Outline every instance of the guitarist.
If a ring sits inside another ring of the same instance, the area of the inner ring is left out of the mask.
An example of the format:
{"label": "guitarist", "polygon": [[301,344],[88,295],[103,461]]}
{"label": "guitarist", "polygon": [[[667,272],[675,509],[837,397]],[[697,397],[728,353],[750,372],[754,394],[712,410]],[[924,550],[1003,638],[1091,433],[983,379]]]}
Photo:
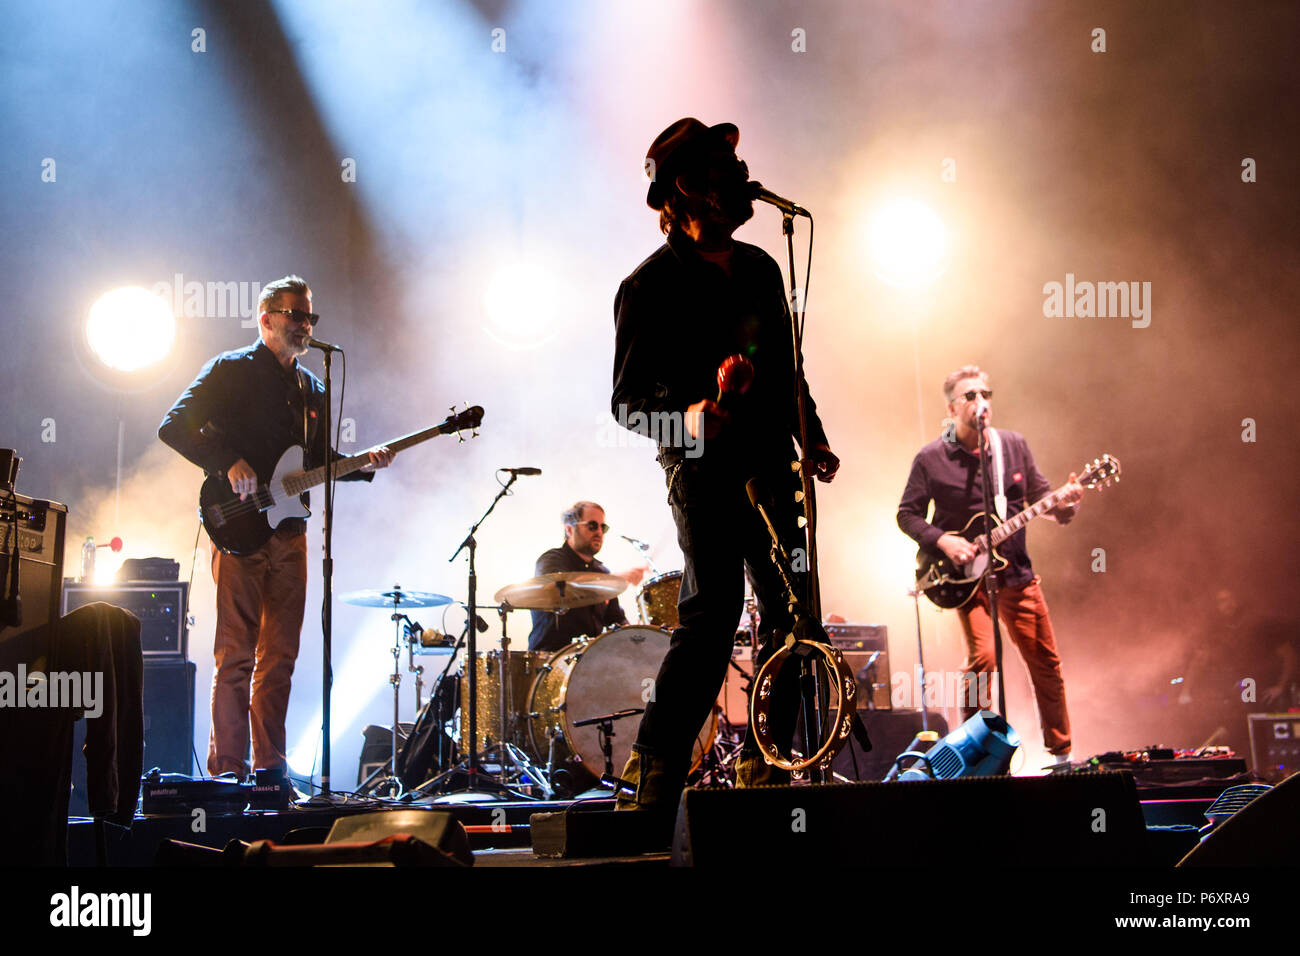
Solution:
{"label": "guitarist", "polygon": [[[924,549],[941,552],[959,566],[974,556],[974,545],[956,533],[975,515],[984,510],[978,448],[981,426],[990,420],[992,394],[987,373],[973,364],[953,371],[943,383],[951,423],[940,438],[924,446],[915,457],[897,514],[898,526]],[[997,547],[1007,564],[998,574],[998,612],[1004,628],[1018,648],[1029,670],[1037,702],[1045,745],[1058,764],[1069,763],[1071,740],[1064,686],[1049,610],[1027,553],[1023,528]],[[970,685],[977,674],[993,675],[995,664],[991,618],[986,590],[981,585],[959,612],[967,647],[960,705],[963,722],[980,710]],[[999,429],[1005,502],[1005,521],[1050,492],[1050,484],[1037,468],[1025,439],[1017,433]],[[1047,514],[1063,526],[1076,516],[1084,490],[1071,473],[1062,504]],[[933,524],[925,519],[932,501],[934,505]]]}
{"label": "guitarist", "polygon": [[[265,285],[259,299],[259,341],[247,347],[220,354],[208,362],[163,419],[159,438],[210,475],[220,475],[240,497],[256,491],[260,476],[269,478],[279,458],[291,445],[306,445],[306,467],[323,466],[329,441],[323,430],[324,394],[323,384],[296,360],[305,353],[318,317],[312,310],[311,290],[299,276],[288,276]],[[263,546],[251,554],[236,556],[212,548],[212,568],[217,593],[217,618],[214,642],[215,670],[212,692],[212,725],[207,765],[209,774],[233,773],[241,780],[249,774],[247,759],[251,721],[253,766],[258,769],[286,769],[286,720],[291,678],[297,656],[306,598],[307,554],[305,518],[284,520]],[[374,469],[386,467],[394,456],[386,447],[369,452],[370,465],[341,479],[370,479]]]}

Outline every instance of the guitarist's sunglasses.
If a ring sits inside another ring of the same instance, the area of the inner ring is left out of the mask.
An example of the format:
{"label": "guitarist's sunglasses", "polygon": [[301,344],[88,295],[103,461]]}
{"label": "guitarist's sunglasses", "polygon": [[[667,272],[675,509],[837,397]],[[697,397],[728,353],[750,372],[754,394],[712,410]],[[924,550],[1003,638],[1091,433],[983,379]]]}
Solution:
{"label": "guitarist's sunglasses", "polygon": [[316,326],[320,318],[320,314],[305,312],[294,309],[268,309],[267,312],[272,313],[276,313],[288,315],[293,322],[300,323],[305,320],[309,322],[312,327]]}
{"label": "guitarist's sunglasses", "polygon": [[970,390],[960,394],[956,397],[962,398],[967,402],[971,402],[975,400],[977,396],[981,397],[985,400],[991,400],[994,391],[987,389],[983,390]]}
{"label": "guitarist's sunglasses", "polygon": [[603,533],[608,533],[610,526],[607,524],[597,522],[593,520],[582,522],[575,522],[576,526],[584,527],[591,533],[595,533],[598,529]]}

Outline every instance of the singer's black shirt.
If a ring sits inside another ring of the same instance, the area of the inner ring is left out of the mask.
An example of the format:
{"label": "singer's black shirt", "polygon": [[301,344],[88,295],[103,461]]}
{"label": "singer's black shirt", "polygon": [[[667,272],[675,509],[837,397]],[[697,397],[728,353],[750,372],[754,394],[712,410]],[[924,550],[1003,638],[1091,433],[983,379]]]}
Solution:
{"label": "singer's black shirt", "polygon": [[[675,229],[662,246],[621,283],[615,302],[616,336],[611,411],[620,425],[647,435],[650,427],[633,416],[676,413],[679,422],[690,404],[718,397],[717,370],[723,359],[736,353],[748,357],[756,369],[753,383],[747,394],[726,406],[731,418],[718,436],[691,450],[659,428],[660,460],[666,469],[686,458],[697,458],[708,471],[728,470],[745,477],[787,467],[798,435],[791,322],[781,272],[775,261],[757,246],[735,241],[730,273],[700,255],[689,237]],[[827,443],[811,397],[807,399],[810,445]]]}
{"label": "singer's black shirt", "polygon": [[[607,627],[628,623],[617,598],[601,604],[571,610],[559,615],[550,612],[532,611],[533,627],[529,637],[529,650],[555,651],[571,642],[577,636],[597,636]],[[585,571],[608,573],[608,568],[594,559],[588,561],[571,548],[566,541],[562,546],[545,551],[536,561],[534,574],[539,575],[556,572]]]}
{"label": "singer's black shirt", "polygon": [[[308,447],[306,468],[322,466],[328,444],[324,429],[324,387],[320,380],[296,361],[289,370],[283,367],[270,349],[260,340],[253,345],[219,354],[209,361],[167,413],[157,431],[160,439],[210,475],[222,475],[242,457],[264,481],[270,478],[281,455],[292,445]],[[372,480],[372,472],[355,471],[339,480]]]}
{"label": "singer's black shirt", "polygon": [[[973,515],[983,511],[983,495],[978,454],[965,449],[950,428],[942,437],[925,445],[915,457],[897,513],[898,526],[926,550],[937,551],[937,540],[947,531],[960,532]],[[1049,493],[1050,484],[1038,469],[1025,439],[1016,432],[998,429],[1002,442],[1008,519]],[[1009,562],[998,578],[1003,585],[1017,587],[1030,583],[1034,574],[1026,548],[1026,529],[1022,529],[998,546],[998,553]],[[927,522],[926,516],[931,500],[934,504],[934,516]]]}

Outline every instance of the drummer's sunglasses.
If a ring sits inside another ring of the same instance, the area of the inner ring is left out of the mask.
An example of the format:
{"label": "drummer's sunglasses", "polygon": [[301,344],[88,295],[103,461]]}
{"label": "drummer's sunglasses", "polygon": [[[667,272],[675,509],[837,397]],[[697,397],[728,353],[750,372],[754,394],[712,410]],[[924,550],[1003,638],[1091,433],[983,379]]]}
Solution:
{"label": "drummer's sunglasses", "polygon": [[608,533],[610,527],[608,524],[600,523],[594,520],[582,522],[576,522],[575,526],[584,527],[591,533],[595,533],[598,529],[603,533]]}

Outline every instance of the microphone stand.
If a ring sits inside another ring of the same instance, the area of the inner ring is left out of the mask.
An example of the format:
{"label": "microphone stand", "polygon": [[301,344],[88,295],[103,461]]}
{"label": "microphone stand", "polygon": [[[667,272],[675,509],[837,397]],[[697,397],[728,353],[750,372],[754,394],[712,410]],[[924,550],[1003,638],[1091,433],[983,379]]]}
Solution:
{"label": "microphone stand", "polygon": [[322,740],[321,789],[319,796],[326,803],[331,802],[331,766],[330,761],[331,741],[332,649],[332,575],[333,567],[332,548],[334,461],[331,425],[332,395],[332,350],[323,350],[325,399],[324,424],[326,477],[324,484],[324,521],[322,575],[323,585],[322,608]]}
{"label": "microphone stand", "polygon": [[[991,616],[995,658],[996,680],[1000,714],[1006,720],[1007,708],[1003,676],[1003,648],[998,609],[998,593],[997,574],[994,564],[991,544],[993,527],[992,519],[993,507],[990,470],[987,452],[986,415],[982,414],[977,421],[978,433],[979,464],[982,477],[984,546],[988,562],[988,570],[983,578]],[[966,688],[968,699],[970,691]],[[978,683],[976,690],[978,699]]]}
{"label": "microphone stand", "polygon": [[[461,551],[468,549],[469,559],[467,597],[468,629],[467,668],[469,676],[468,685],[469,748],[466,792],[479,792],[488,781],[483,780],[480,767],[478,747],[477,678],[477,647],[476,556],[477,542],[474,536],[480,526],[492,512],[499,501],[507,494],[519,475],[511,471],[509,480],[504,484],[480,519],[474,525],[448,562],[454,561]],[[490,781],[492,790],[502,790],[506,789],[495,781]],[[505,663],[503,655],[502,667],[504,671]]]}
{"label": "microphone stand", "polygon": [[[782,230],[786,240],[789,268],[790,299],[795,399],[799,431],[800,459],[798,463],[805,523],[807,566],[805,585],[805,602],[808,615],[820,625],[821,615],[819,571],[816,540],[816,504],[809,445],[807,390],[803,362],[802,337],[805,308],[798,291],[793,242],[793,215],[789,209],[782,208]],[[826,717],[829,706],[829,689],[823,686],[815,668],[805,659],[801,683],[804,693],[805,737],[807,733],[807,715],[815,705],[818,729]],[[825,774],[818,768],[809,768],[809,780],[814,783],[824,782]],[[810,224],[810,246],[814,218],[804,210]]]}

